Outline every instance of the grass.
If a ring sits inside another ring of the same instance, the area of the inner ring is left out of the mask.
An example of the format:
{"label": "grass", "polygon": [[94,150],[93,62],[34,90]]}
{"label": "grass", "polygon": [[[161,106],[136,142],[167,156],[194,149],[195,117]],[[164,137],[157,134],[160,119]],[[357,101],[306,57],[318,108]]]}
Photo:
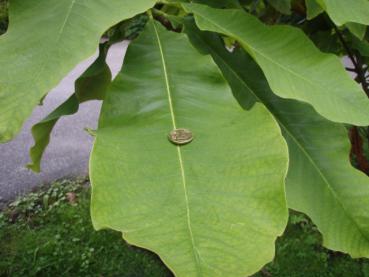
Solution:
{"label": "grass", "polygon": [[[89,214],[89,189],[85,180],[78,181],[60,181],[15,201],[8,209],[0,213],[0,276],[88,276],[159,277],[172,276],[156,255],[147,251],[130,246],[123,241],[120,233],[108,230],[97,232],[93,230]],[[269,276],[304,277],[369,276],[369,261],[364,259],[354,260],[346,255],[329,251],[321,247],[321,237],[314,226],[305,216],[295,213],[291,213],[289,224],[284,235],[277,242],[276,258],[254,277],[262,277]]]}
{"label": "grass", "polygon": [[152,277],[171,276],[169,272],[154,254],[135,248],[124,243],[120,233],[106,230],[95,232],[92,227],[89,214],[89,190],[84,181],[61,181],[53,184],[50,189],[31,194],[13,203],[10,208],[0,218],[0,276],[125,276],[129,277],[154,276]]}

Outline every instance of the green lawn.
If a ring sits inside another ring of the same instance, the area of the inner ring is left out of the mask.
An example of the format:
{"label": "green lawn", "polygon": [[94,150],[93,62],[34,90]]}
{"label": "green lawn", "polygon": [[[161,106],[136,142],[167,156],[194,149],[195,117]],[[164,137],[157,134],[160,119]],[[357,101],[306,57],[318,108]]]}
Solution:
{"label": "green lawn", "polygon": [[[92,229],[89,213],[89,189],[85,181],[63,181],[55,183],[50,187],[31,194],[13,203],[9,209],[0,214],[0,276],[108,276],[139,277],[172,276],[155,254],[127,245],[121,238],[120,233],[108,230],[96,232]],[[300,214],[292,213],[288,227],[283,237],[278,239],[276,260],[254,276],[305,276],[323,276],[369,276],[369,260],[353,260],[345,255],[324,250],[321,246],[321,237],[309,220]]]}

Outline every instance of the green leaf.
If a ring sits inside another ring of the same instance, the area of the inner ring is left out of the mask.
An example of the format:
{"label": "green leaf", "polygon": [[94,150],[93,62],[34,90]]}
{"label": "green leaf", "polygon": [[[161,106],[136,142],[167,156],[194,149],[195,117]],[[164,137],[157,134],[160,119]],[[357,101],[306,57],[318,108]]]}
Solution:
{"label": "green leaf", "polygon": [[82,60],[94,55],[101,36],[106,29],[122,20],[126,19],[146,10],[155,4],[155,0],[112,0],[107,2],[100,0],[87,2],[79,0],[13,0],[10,6],[10,24],[8,32],[0,38],[0,98],[0,142],[8,141],[18,132],[22,124],[45,94],[58,84],[61,79]]}
{"label": "green leaf", "polygon": [[[287,218],[284,195],[284,178],[287,168],[287,149],[276,122],[262,104],[257,104],[250,112],[242,110],[233,97],[230,90],[210,56],[201,55],[191,46],[185,35],[166,31],[160,24],[150,21],[143,33],[129,46],[122,72],[117,77],[108,91],[104,102],[90,165],[92,188],[92,217],[95,228],[110,228],[123,232],[124,239],[129,243],[155,251],[178,277],[204,276],[244,276],[254,273],[274,257],[274,240],[283,232]],[[194,140],[185,146],[176,146],[168,141],[167,135],[173,128],[189,128],[193,132]]]}
{"label": "green leaf", "polygon": [[[225,52],[225,48],[223,42],[219,38],[217,34],[209,32],[201,32],[194,23],[192,19],[188,18],[184,21],[185,25],[185,32],[188,36],[191,42],[201,54],[211,54],[214,60],[221,70],[225,78],[231,86],[233,94],[242,107],[246,109],[250,109],[254,105],[258,98],[251,93],[245,94],[243,90],[245,89],[245,85],[239,80],[239,76],[229,67],[228,63],[228,59],[231,59],[233,63],[237,63],[238,59],[233,59],[234,55],[232,55],[228,52],[229,51]],[[239,59],[238,69],[241,70],[243,61]],[[219,56],[221,54],[225,57]],[[244,73],[247,74],[246,70]]]}
{"label": "green leaf", "polygon": [[111,73],[109,68],[105,61],[109,44],[105,43],[100,45],[99,50],[99,56],[75,82],[75,93],[67,100],[40,122],[36,124],[32,128],[32,134],[35,142],[34,146],[30,149],[30,155],[32,162],[26,166],[36,172],[40,172],[40,165],[43,154],[50,141],[50,136],[53,129],[58,120],[63,116],[75,114],[79,108],[79,103],[91,100],[100,100],[104,99],[105,93],[111,81]]}
{"label": "green leaf", "polygon": [[75,85],[75,89],[76,95],[80,103],[91,100],[103,100],[105,96],[106,91],[108,87],[111,82],[112,76],[110,69],[106,62],[106,58],[109,47],[109,43],[100,44],[99,51],[99,56],[89,68],[83,73],[81,77],[76,80]]}
{"label": "green leaf", "polygon": [[351,47],[358,51],[360,54],[361,55],[365,57],[369,57],[369,41],[364,40],[360,40],[356,37],[351,36]]}
{"label": "green leaf", "polygon": [[210,7],[219,8],[242,8],[242,6],[240,4],[239,0],[215,0],[217,1],[211,0],[169,0],[169,2],[180,3],[190,3],[190,2],[194,3],[198,3],[210,6]]}
{"label": "green leaf", "polygon": [[300,102],[279,98],[272,93],[264,76],[260,69],[250,57],[240,49],[236,49],[233,53],[229,53],[222,44],[220,39],[209,33],[200,33],[192,28],[186,28],[192,41],[196,40],[195,46],[202,43],[202,52],[205,48],[213,57],[231,86],[242,97],[255,99],[265,105],[278,122],[288,143],[290,156],[290,165],[287,180],[287,196],[289,207],[303,212],[310,216],[323,234],[323,242],[326,247],[338,251],[346,252],[355,257],[369,257],[369,179],[366,175],[352,167],[349,161],[349,152],[350,146],[346,130],[342,125],[330,122],[317,114],[310,106]]}
{"label": "green leaf", "polygon": [[307,10],[307,19],[310,20],[316,17],[322,13],[324,12],[324,10],[317,2],[317,0],[305,0],[305,2]]}
{"label": "green leaf", "polygon": [[301,30],[293,27],[285,26],[266,26],[255,17],[241,10],[223,10],[210,8],[206,6],[195,4],[183,4],[186,9],[194,13],[196,22],[200,29],[221,33],[234,38],[250,53],[262,69],[274,93],[284,98],[296,99],[309,103],[322,115],[332,121],[348,123],[361,126],[369,124],[369,102],[359,85],[355,83],[344,69],[338,57],[320,52]]}
{"label": "green leaf", "polygon": [[349,34],[348,35],[346,38],[348,38],[347,41],[352,49],[355,49],[360,56],[361,56],[360,59],[361,63],[367,66],[369,66],[369,32],[363,40],[358,39],[355,35]]}
{"label": "green leaf", "polygon": [[284,14],[291,14],[291,0],[268,0],[269,3],[278,11]]}
{"label": "green leaf", "polygon": [[[335,251],[347,252],[354,258],[364,257],[369,258],[369,177],[352,167],[349,160],[350,145],[346,129],[342,126],[328,121],[314,113],[312,109],[299,103],[289,101],[280,105],[278,112],[288,114],[284,119],[283,124],[292,131],[284,131],[289,147],[290,155],[290,170],[286,181],[288,202],[290,208],[303,212],[309,215],[323,235],[323,245]],[[280,103],[276,102],[276,107]]]}
{"label": "green leaf", "polygon": [[346,26],[350,31],[353,34],[359,39],[362,40],[365,36],[367,27],[365,25],[354,23],[347,23]]}
{"label": "green leaf", "polygon": [[75,94],[74,94],[69,98],[62,104],[58,107],[44,119],[32,127],[32,134],[35,142],[34,146],[30,150],[30,155],[32,162],[26,167],[36,172],[41,172],[40,162],[41,163],[42,156],[50,140],[50,135],[52,130],[60,117],[73,114],[78,111],[79,105],[77,98]]}
{"label": "green leaf", "polygon": [[316,0],[326,11],[335,24],[339,26],[343,25],[350,22],[359,23],[365,25],[369,25],[369,0],[357,0],[353,1],[341,0]]}

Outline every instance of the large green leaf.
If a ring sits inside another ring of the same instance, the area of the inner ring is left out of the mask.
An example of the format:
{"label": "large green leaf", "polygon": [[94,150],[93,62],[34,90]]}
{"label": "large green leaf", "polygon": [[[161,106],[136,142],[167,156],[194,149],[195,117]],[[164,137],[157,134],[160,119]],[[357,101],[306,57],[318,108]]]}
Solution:
{"label": "large green leaf", "polygon": [[[166,31],[160,24],[150,21],[142,35],[129,46],[122,72],[117,77],[108,91],[103,106],[99,126],[90,164],[90,171],[92,186],[92,217],[95,228],[110,228],[121,231],[127,242],[155,251],[176,275],[185,277],[198,276],[245,276],[256,271],[274,257],[274,239],[283,232],[287,217],[284,195],[284,179],[287,168],[287,149],[276,123],[262,104],[257,104],[251,111],[244,111],[233,98],[230,90],[210,56],[201,55],[191,46],[185,35]],[[194,133],[194,140],[189,144],[177,147],[168,141],[167,135],[173,128],[188,128]]]}
{"label": "large green leaf", "polygon": [[30,150],[31,163],[26,166],[36,172],[40,172],[41,168],[40,166],[42,157],[45,150],[49,143],[51,133],[56,123],[61,117],[74,114],[78,111],[80,103],[91,100],[103,100],[105,96],[105,93],[111,81],[112,76],[109,68],[106,62],[106,57],[109,46],[108,43],[100,44],[99,51],[99,56],[75,82],[75,93],[68,99],[42,120],[32,127],[32,133],[35,143]]}
{"label": "large green leaf", "polygon": [[324,245],[331,249],[349,253],[353,258],[364,257],[369,258],[369,180],[368,176],[352,167],[349,160],[350,145],[346,129],[342,126],[328,121],[316,114],[311,108],[295,102],[289,101],[285,103],[275,102],[278,113],[286,115],[281,124],[286,126],[284,133],[288,143],[290,152],[290,169],[287,179],[287,194],[289,207],[303,212],[309,215],[322,233]]}
{"label": "large green leaf", "polygon": [[359,23],[365,25],[369,25],[369,0],[356,0],[352,1],[342,0],[316,0],[326,11],[332,20],[338,25],[342,25],[346,23],[352,22]]}
{"label": "large green leaf", "polygon": [[234,38],[248,51],[261,67],[274,93],[284,98],[290,98],[304,101],[309,103],[321,114],[332,121],[350,123],[356,125],[369,125],[369,102],[359,85],[355,83],[344,69],[338,57],[320,52],[301,30],[293,27],[285,26],[267,26],[263,24],[255,17],[241,10],[228,10],[214,9],[200,4],[183,4],[186,9],[194,13],[196,21],[200,29],[222,33]]}
{"label": "large green leaf", "polygon": [[310,216],[323,234],[324,245],[331,249],[350,253],[354,257],[369,257],[369,178],[364,174],[351,166],[349,160],[349,150],[350,146],[346,130],[342,125],[330,122],[317,114],[312,108],[305,104],[296,101],[279,98],[272,93],[262,72],[252,59],[244,52],[238,49],[233,53],[229,53],[224,47],[219,39],[212,34],[201,34],[188,24],[186,29],[195,45],[201,45],[202,52],[206,50],[211,54],[230,84],[233,90],[237,92],[238,96],[248,99],[256,99],[264,104],[277,120],[288,143],[290,155],[290,165],[287,180],[287,198],[289,207],[304,212]]}
{"label": "large green leaf", "polygon": [[122,20],[133,16],[150,8],[156,2],[152,0],[114,0],[108,1],[98,0],[92,1],[72,0],[12,0],[10,7],[10,24],[8,32],[0,38],[0,143],[9,140],[18,132],[25,119],[31,114],[32,110],[39,102],[42,97],[50,90],[77,64],[82,60],[94,54],[101,35],[106,29]]}

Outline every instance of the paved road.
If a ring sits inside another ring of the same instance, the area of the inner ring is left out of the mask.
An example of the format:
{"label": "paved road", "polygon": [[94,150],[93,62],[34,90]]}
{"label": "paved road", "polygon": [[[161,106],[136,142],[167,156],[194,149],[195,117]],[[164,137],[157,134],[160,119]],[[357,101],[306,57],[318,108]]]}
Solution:
{"label": "paved road", "polygon": [[[31,117],[25,124],[20,134],[11,142],[4,144],[0,144],[0,207],[17,196],[30,191],[38,185],[66,177],[85,176],[87,173],[88,161],[93,139],[83,130],[85,127],[96,128],[100,108],[101,104],[100,101],[92,101],[81,105],[79,112],[75,115],[62,118],[55,127],[52,136],[50,144],[45,153],[42,165],[42,173],[36,174],[24,167],[29,161],[28,151],[33,144],[33,140],[30,131],[31,127],[64,101],[74,92],[74,82],[89,65],[95,59],[92,57],[81,63],[54,89],[50,93],[46,98],[42,107],[37,107],[34,111]],[[114,76],[120,69],[127,45],[127,41],[116,45],[111,48],[107,59]]]}

